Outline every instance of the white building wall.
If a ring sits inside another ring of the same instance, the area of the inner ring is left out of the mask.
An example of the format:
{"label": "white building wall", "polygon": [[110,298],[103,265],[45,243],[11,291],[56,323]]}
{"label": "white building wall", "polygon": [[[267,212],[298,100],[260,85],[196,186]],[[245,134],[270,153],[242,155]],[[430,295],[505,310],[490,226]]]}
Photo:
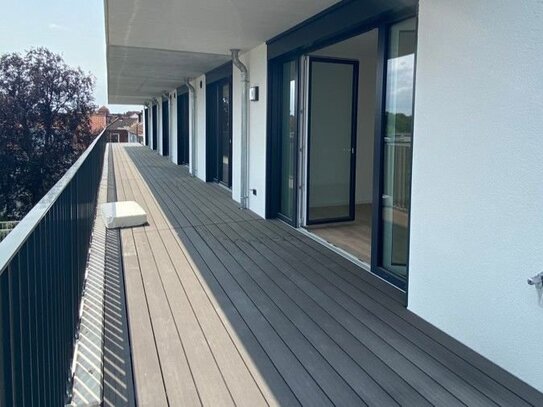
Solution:
{"label": "white building wall", "polygon": [[[266,188],[266,176],[267,98],[267,44],[262,44],[239,57],[248,68],[251,87],[259,86],[259,100],[249,102],[249,188],[256,191],[256,195],[249,193],[249,208],[260,216],[265,217]],[[240,154],[241,144],[241,83],[239,70],[234,66],[233,71],[233,150],[232,191],[233,198],[240,203],[241,193],[240,189],[241,175],[241,158]]]}
{"label": "white building wall", "polygon": [[[239,69],[233,65],[232,86],[232,166],[232,198],[239,203],[241,202],[241,85],[241,77]],[[240,55],[240,60],[246,65],[249,71],[249,79],[251,74],[247,55]],[[251,122],[249,112],[249,123]]]}
{"label": "white building wall", "polygon": [[152,138],[153,130],[153,117],[152,113],[153,109],[153,103],[151,102],[149,106],[149,112],[148,116],[149,120],[148,128],[149,138],[149,148],[152,149],[153,149],[153,136]]}
{"label": "white building wall", "polygon": [[511,1],[507,0],[420,0],[416,88],[410,252],[409,309],[543,392],[543,304],[534,287],[527,284],[527,278],[543,270],[543,145],[541,114],[543,110],[543,23],[543,2],[536,0]]}
{"label": "white building wall", "polygon": [[177,143],[178,139],[177,130],[177,119],[178,121],[177,112],[177,90],[174,90],[169,93],[170,100],[169,107],[170,133],[169,131],[170,144],[169,142],[170,150],[170,159],[173,163],[178,164],[178,152]]}
{"label": "white building wall", "polygon": [[[197,141],[196,146],[197,150],[196,155],[196,173],[197,177],[204,181],[206,180],[206,79],[204,74],[190,82],[196,90],[196,137]],[[189,156],[191,171],[193,166],[192,145],[193,141],[191,136],[189,139]],[[194,108],[193,103],[193,99],[189,91],[189,117],[191,117]],[[189,134],[192,134],[192,120],[189,118]]]}
{"label": "white building wall", "polygon": [[148,126],[148,120],[145,119],[145,106],[144,109],[142,111],[142,118],[143,130],[143,134],[142,145],[146,146],[146,140],[148,139],[148,135],[146,131],[145,130],[147,124]]}
{"label": "white building wall", "polygon": [[162,154],[163,156],[162,135],[162,124],[163,126],[162,119],[162,98],[158,98],[157,109],[157,150],[161,156]]}

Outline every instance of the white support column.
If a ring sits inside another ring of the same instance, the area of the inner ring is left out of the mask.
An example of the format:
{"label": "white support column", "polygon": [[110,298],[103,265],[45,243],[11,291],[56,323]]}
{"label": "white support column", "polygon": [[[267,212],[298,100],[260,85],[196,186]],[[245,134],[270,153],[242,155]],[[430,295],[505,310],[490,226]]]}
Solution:
{"label": "white support column", "polygon": [[[146,116],[145,112],[147,111],[147,117],[149,112],[147,104],[145,104],[144,107],[142,115],[143,133],[143,145],[146,145],[146,141],[148,140],[148,119],[144,116]],[[147,133],[145,130],[147,127]]]}
{"label": "white support column", "polygon": [[[191,134],[194,125],[196,132],[196,150],[194,153],[193,150],[192,139],[189,139],[189,159],[191,170],[195,158],[196,160],[196,176],[205,182],[206,178],[206,80],[205,75],[203,75],[189,82],[196,89],[196,116],[195,121],[191,121],[189,130]],[[194,103],[193,98],[189,98],[189,116],[192,116],[195,106],[192,104]]]}
{"label": "white support column", "polygon": [[162,97],[160,97],[156,99],[157,111],[157,150],[160,155],[163,155],[162,130],[163,123],[162,122]]}
{"label": "white support column", "polygon": [[153,134],[153,113],[154,103],[152,100],[149,104],[149,111],[148,115],[149,121],[148,129],[149,135],[149,147],[152,151],[154,149]]}
{"label": "white support column", "polygon": [[170,138],[170,158],[173,163],[179,164],[178,149],[178,144],[177,123],[178,119],[177,104],[177,90],[174,90],[169,93],[169,101],[170,99],[169,108],[169,118],[170,130],[169,134]]}

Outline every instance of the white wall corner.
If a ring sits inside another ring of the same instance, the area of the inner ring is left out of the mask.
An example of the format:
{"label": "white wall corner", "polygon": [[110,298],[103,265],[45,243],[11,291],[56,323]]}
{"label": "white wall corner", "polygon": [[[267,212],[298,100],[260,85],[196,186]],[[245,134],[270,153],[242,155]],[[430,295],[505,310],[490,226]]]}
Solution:
{"label": "white wall corner", "polygon": [[158,98],[157,109],[157,150],[160,155],[163,155],[162,130],[162,98],[160,97]]}
{"label": "white wall corner", "polygon": [[[206,80],[205,75],[202,75],[190,81],[191,85],[196,89],[196,123],[194,123],[196,127],[197,148],[196,157],[196,173],[198,178],[206,182]],[[189,139],[189,159],[192,166],[194,157],[192,157],[192,139]],[[193,98],[189,96],[189,114],[191,116],[194,108],[193,103]],[[189,131],[192,135],[192,127],[193,123],[191,122]]]}
{"label": "white wall corner", "polygon": [[[248,208],[259,215],[265,218],[266,188],[266,177],[267,103],[267,44],[262,44],[240,55],[240,60],[248,67],[250,87],[259,86],[259,100],[249,102],[248,126],[249,162],[249,193]],[[233,176],[232,191],[233,199],[240,203],[241,199],[240,183],[241,179],[241,158],[240,154],[241,144],[241,76],[239,70],[233,67]],[[256,190],[256,195],[253,194],[252,190]]]}
{"label": "white wall corner", "polygon": [[169,133],[170,141],[170,158],[173,163],[177,164],[179,163],[178,150],[178,145],[177,122],[178,119],[177,114],[177,91],[175,89],[169,92],[169,111],[170,129]]}
{"label": "white wall corner", "polygon": [[415,103],[410,240],[409,309],[442,330],[539,390],[543,392],[543,360],[541,353],[543,335],[543,305],[539,302],[535,288],[527,284],[527,278],[542,271],[543,213],[543,140],[540,120],[543,109],[543,54],[541,50],[543,3],[539,1],[520,2],[487,0],[469,1],[421,0],[419,4],[419,22]]}

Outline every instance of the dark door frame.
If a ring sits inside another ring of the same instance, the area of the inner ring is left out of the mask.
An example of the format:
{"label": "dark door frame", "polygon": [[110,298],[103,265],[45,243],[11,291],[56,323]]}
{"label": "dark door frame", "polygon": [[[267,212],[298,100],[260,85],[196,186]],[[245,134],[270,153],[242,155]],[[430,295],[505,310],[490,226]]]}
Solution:
{"label": "dark door frame", "polygon": [[189,97],[188,90],[184,91],[177,91],[177,150],[178,164],[185,165],[189,164]]}
{"label": "dark door frame", "polygon": [[[277,132],[273,146],[268,138],[268,151],[272,149],[276,151],[277,161],[267,160],[267,172],[275,171],[277,173],[276,177],[269,178],[267,183],[271,183],[271,187],[273,191],[272,196],[276,197],[275,201],[268,199],[271,205],[277,205],[275,210],[278,218],[294,227],[298,227],[298,204],[299,182],[298,178],[299,174],[298,167],[299,137],[299,109],[300,77],[300,58],[295,58],[282,61],[272,68],[269,75],[269,84],[268,88],[270,92],[279,90],[280,97],[275,98],[276,105],[272,107],[273,111],[277,111],[277,116],[278,120],[268,120],[268,132]],[[294,62],[296,71],[296,92],[295,96],[296,118],[296,130],[294,140],[293,175],[293,196],[291,204],[292,215],[291,219],[280,211],[282,169],[281,165],[283,157],[282,156],[281,140],[282,134],[282,114],[284,106],[282,104],[283,68],[284,64]],[[268,204],[266,208],[268,211]]]}
{"label": "dark door frame", "polygon": [[170,103],[169,99],[162,100],[162,156],[170,156],[169,145],[169,129],[169,103]]}
{"label": "dark door frame", "polygon": [[[359,62],[356,60],[316,56],[309,55],[308,58],[309,70],[308,68],[307,111],[307,146],[306,169],[306,203],[305,224],[311,225],[350,221],[354,220],[355,214],[356,164],[357,128],[358,95],[359,73]],[[311,90],[312,73],[311,64],[314,62],[319,62],[345,64],[353,66],[353,84],[352,103],[353,109],[351,117],[351,149],[349,205],[349,215],[345,217],[331,218],[313,221],[309,218],[310,187],[309,187],[311,178],[310,169],[311,133]]]}
{"label": "dark door frame", "polygon": [[152,121],[152,149],[156,151],[157,149],[157,144],[158,134],[157,126],[158,114],[157,110],[158,108],[156,104],[153,104],[151,111]]}
{"label": "dark door frame", "polygon": [[[279,98],[277,72],[283,62],[300,57],[311,52],[378,28],[378,71],[376,77],[377,92],[374,142],[372,232],[371,272],[394,285],[398,289],[402,291],[401,296],[406,305],[409,273],[409,247],[407,262],[407,276],[405,280],[400,279],[378,265],[381,251],[381,195],[383,184],[382,174],[383,160],[383,138],[385,110],[387,40],[389,28],[396,23],[418,15],[418,0],[408,0],[402,3],[396,0],[387,0],[378,4],[357,2],[341,2],[268,41],[268,74],[267,179],[266,218],[278,218],[277,189],[280,173],[278,169],[277,141],[278,135],[274,123],[281,119],[277,107]],[[381,12],[375,10],[381,6],[389,8]],[[298,111],[304,108],[298,102]],[[299,69],[298,80],[300,82],[301,74]],[[394,289],[385,285],[383,289]],[[409,228],[411,217],[409,208]],[[298,101],[301,96],[298,91]]]}
{"label": "dark door frame", "polygon": [[145,141],[145,145],[148,146],[149,144],[149,127],[148,123],[149,117],[149,110],[146,106],[144,109],[144,127]]}
{"label": "dark door frame", "polygon": [[[416,14],[382,24],[379,28],[378,37],[378,60],[376,90],[377,90],[376,99],[374,149],[372,225],[371,271],[403,291],[407,293],[409,274],[409,254],[410,238],[407,239],[406,280],[398,277],[390,271],[379,265],[383,253],[382,236],[383,232],[382,199],[384,188],[384,161],[383,156],[386,126],[386,96],[387,60],[390,28],[394,24],[410,18],[417,18]],[[411,205],[409,205],[408,216],[408,236],[410,232],[411,216]],[[414,80],[416,81],[416,61],[417,55],[415,52]],[[412,128],[412,135],[411,156],[413,149],[414,133]],[[413,116],[414,114],[414,105],[415,95],[413,95]],[[417,34],[418,32],[418,18],[417,20]],[[412,87],[415,88],[415,82]],[[411,184],[411,178],[408,183]]]}
{"label": "dark door frame", "polygon": [[[232,82],[232,78],[226,78],[217,82],[218,90],[218,129],[217,135],[218,147],[217,151],[218,169],[218,178],[220,183],[230,189],[232,185],[232,147],[233,142],[232,138],[233,134],[232,129],[233,120],[232,103],[232,90],[233,86]],[[223,112],[221,104],[221,100],[224,96],[222,92],[226,84],[229,90],[229,105],[228,120],[229,124],[228,135],[228,182],[224,182],[224,174],[223,172],[224,168],[222,164],[224,153],[223,149],[224,145],[224,141],[223,139],[224,134],[222,126],[223,122]]]}
{"label": "dark door frame", "polygon": [[[232,104],[232,75],[217,80],[211,83],[206,86],[206,181],[216,182],[229,188],[232,186],[232,157],[233,153],[232,130],[233,119]],[[228,182],[224,182],[221,178],[222,172],[222,138],[223,134],[222,129],[222,124],[221,105],[220,101],[222,88],[227,83],[229,87],[230,106],[229,113],[229,149],[228,153],[229,159],[228,178]]]}

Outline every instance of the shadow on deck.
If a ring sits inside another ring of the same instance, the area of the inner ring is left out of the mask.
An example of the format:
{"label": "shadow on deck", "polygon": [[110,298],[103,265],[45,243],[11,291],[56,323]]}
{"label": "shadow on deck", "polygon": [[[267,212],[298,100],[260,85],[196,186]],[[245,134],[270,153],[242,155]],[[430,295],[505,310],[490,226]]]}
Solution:
{"label": "shadow on deck", "polygon": [[118,200],[135,200],[145,208],[149,217],[148,227],[121,230],[122,251],[136,395],[139,405],[300,405],[453,406],[457,405],[526,406],[542,402],[542,395],[414,316],[355,265],[279,221],[263,220],[249,211],[242,211],[223,188],[191,178],[185,167],[177,166],[144,147],[113,145],[117,196]]}

